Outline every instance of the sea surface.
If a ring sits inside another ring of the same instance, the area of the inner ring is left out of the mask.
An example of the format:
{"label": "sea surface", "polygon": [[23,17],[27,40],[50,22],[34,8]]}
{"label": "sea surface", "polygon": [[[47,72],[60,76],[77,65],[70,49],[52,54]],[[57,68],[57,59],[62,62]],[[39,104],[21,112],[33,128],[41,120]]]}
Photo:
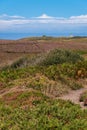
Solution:
{"label": "sea surface", "polygon": [[6,39],[4,40],[8,39],[11,40],[15,40],[27,37],[37,37],[45,35],[48,36],[59,37],[63,37],[76,36],[87,36],[87,34],[83,33],[84,34],[78,33],[75,34],[74,32],[74,34],[66,33],[67,34],[63,33],[0,33],[0,39]]}

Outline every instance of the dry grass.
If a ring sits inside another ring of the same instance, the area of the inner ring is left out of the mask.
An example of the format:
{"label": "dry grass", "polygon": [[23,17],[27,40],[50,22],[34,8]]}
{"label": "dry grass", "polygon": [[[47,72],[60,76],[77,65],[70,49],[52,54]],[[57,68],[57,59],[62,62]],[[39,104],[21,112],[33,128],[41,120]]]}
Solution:
{"label": "dry grass", "polygon": [[46,51],[56,48],[65,49],[80,50],[87,50],[87,38],[52,38],[54,39],[42,40],[44,39],[40,40],[36,39],[32,40],[30,39],[26,39],[14,41],[3,40],[2,42],[0,39],[0,51],[5,52],[16,52],[14,53],[21,52],[30,53],[34,52],[34,53]]}
{"label": "dry grass", "polygon": [[23,53],[10,53],[0,52],[0,67],[1,67],[12,64],[14,62],[20,58],[26,55]]}

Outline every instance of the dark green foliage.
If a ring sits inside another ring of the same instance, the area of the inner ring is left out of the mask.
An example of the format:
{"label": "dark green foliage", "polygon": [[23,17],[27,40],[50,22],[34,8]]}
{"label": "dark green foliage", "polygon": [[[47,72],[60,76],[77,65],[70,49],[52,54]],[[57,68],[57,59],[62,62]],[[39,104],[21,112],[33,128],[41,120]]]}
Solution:
{"label": "dark green foliage", "polygon": [[83,58],[78,54],[72,51],[62,50],[55,49],[57,50],[53,50],[48,53],[46,57],[40,64],[43,65],[52,65],[56,64],[69,63],[75,63],[79,61],[83,61]]}

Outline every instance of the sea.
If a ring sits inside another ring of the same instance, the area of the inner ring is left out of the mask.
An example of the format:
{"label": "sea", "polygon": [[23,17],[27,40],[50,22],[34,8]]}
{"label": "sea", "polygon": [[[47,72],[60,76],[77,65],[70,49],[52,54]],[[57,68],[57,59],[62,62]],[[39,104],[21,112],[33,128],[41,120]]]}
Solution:
{"label": "sea", "polygon": [[45,36],[43,35],[47,36],[58,37],[65,37],[76,36],[87,37],[87,33],[73,33],[75,34],[69,33],[0,33],[0,39],[11,40],[16,40],[28,37],[34,37]]}

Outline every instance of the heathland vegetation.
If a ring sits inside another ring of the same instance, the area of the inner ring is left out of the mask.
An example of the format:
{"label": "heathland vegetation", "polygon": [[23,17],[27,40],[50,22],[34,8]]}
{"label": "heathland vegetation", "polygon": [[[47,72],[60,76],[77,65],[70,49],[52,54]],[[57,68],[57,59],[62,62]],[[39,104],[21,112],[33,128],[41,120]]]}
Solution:
{"label": "heathland vegetation", "polygon": [[[86,48],[83,50],[78,49],[74,50],[70,50],[70,51],[64,48],[65,49],[55,49],[44,53],[42,48],[42,52],[38,53],[23,55],[23,57],[19,58],[10,64],[5,65],[0,68],[0,130],[87,130],[87,110],[86,105],[87,95],[87,91],[85,91],[79,95],[79,100],[77,105],[73,102],[61,99],[61,98],[65,93],[66,95],[70,92],[79,90],[83,90],[85,85],[87,88],[87,59],[86,57],[87,53]],[[50,40],[45,37],[43,38],[45,39],[38,39],[41,40]],[[80,103],[81,102],[83,102],[83,106],[81,109]],[[71,39],[67,39],[67,40],[69,43]],[[74,39],[79,40],[79,37]],[[54,39],[57,41],[59,39]],[[72,37],[72,41],[74,40]],[[49,43],[45,43],[43,44],[47,44]],[[85,105],[84,107],[84,103],[85,101]]]}

